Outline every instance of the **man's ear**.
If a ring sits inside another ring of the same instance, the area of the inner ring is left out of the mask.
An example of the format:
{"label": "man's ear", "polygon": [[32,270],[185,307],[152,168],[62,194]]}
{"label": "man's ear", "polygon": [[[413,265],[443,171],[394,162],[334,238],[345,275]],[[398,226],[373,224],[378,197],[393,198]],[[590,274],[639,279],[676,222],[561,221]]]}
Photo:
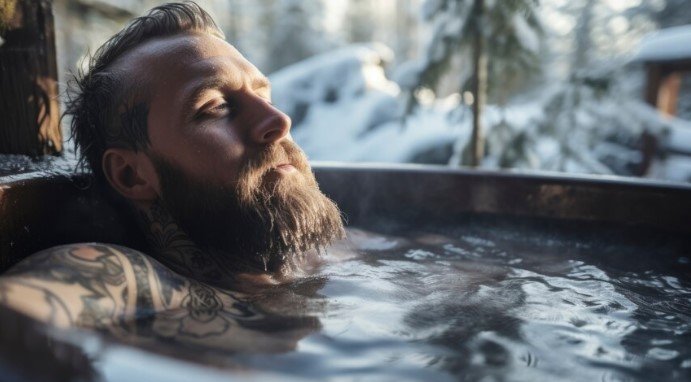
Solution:
{"label": "man's ear", "polygon": [[159,195],[159,188],[157,175],[151,160],[142,152],[135,152],[131,150],[119,148],[108,148],[103,155],[102,163],[103,171],[107,180],[114,189],[124,197],[133,201],[145,202],[155,200]]}

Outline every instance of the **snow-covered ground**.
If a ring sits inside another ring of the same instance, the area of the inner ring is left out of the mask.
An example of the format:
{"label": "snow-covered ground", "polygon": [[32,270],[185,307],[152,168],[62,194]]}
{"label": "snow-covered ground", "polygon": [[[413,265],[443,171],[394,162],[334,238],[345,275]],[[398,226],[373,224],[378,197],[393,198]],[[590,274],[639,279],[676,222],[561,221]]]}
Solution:
{"label": "snow-covered ground", "polygon": [[668,117],[667,122],[670,126],[668,132],[662,140],[661,145],[667,154],[656,162],[651,170],[651,176],[670,180],[686,182],[691,182],[691,122],[675,118]]}
{"label": "snow-covered ground", "polygon": [[[311,58],[272,74],[274,103],[292,117],[294,122],[293,136],[312,160],[359,162],[405,162],[447,164],[459,164],[461,159],[456,157],[469,139],[472,113],[457,95],[443,99],[429,100],[404,118],[399,86],[386,77],[384,67],[393,59],[391,51],[382,45],[373,44],[352,46]],[[632,174],[640,161],[639,139],[644,131],[657,137],[663,146],[691,151],[691,122],[662,119],[654,109],[639,100],[628,98],[615,90],[604,92],[587,84],[602,79],[585,76],[552,87],[533,98],[501,108],[489,104],[483,119],[487,137],[487,156],[481,166],[485,168],[515,168],[602,174]],[[651,176],[684,181],[691,181],[691,158],[667,156],[654,164]]]}
{"label": "snow-covered ground", "polygon": [[354,46],[311,58],[275,73],[271,77],[273,89],[273,103],[293,117],[293,136],[312,160],[360,161],[377,162],[411,162],[417,154],[427,150],[450,145],[467,134],[466,130],[449,121],[449,115],[458,105],[455,100],[439,101],[405,118],[402,117],[398,97],[400,91],[398,85],[386,78],[383,67],[392,57],[390,50],[381,44]]}

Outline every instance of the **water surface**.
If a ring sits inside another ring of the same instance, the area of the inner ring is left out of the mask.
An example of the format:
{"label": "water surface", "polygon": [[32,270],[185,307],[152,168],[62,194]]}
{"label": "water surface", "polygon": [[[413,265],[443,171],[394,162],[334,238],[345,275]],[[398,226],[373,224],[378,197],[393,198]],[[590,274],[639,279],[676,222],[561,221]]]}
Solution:
{"label": "water surface", "polygon": [[380,231],[349,229],[349,239],[331,249],[328,262],[317,275],[277,289],[264,297],[264,304],[283,314],[317,316],[322,328],[298,341],[295,351],[277,355],[237,355],[233,358],[242,364],[296,376],[375,380],[556,380],[691,380],[691,290],[688,246],[668,239],[632,237],[632,233],[598,231],[589,233],[528,228],[512,225],[473,224],[469,225],[421,228],[389,227]]}
{"label": "water surface", "polygon": [[[589,224],[521,221],[516,219],[472,219],[451,224],[429,225],[372,221],[366,228],[349,228],[347,240],[330,247],[323,263],[313,274],[288,284],[268,288],[247,298],[252,308],[265,313],[262,317],[250,317],[240,324],[254,334],[250,341],[256,351],[226,351],[212,337],[192,341],[159,339],[134,344],[155,353],[88,340],[80,343],[96,374],[109,381],[127,381],[144,377],[152,381],[222,381],[233,375],[257,380],[290,379],[381,381],[555,381],[608,381],[691,380],[691,238],[665,233]],[[75,336],[55,334],[76,342]],[[238,343],[248,343],[248,338],[238,338]]]}

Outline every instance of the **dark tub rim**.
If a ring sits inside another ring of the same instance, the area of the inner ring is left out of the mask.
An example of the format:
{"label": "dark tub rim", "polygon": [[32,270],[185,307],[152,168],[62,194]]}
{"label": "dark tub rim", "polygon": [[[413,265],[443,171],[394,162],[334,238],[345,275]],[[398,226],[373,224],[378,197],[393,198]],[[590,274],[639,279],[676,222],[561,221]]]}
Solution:
{"label": "dark tub rim", "polygon": [[[507,218],[536,219],[641,228],[691,236],[691,184],[621,177],[516,171],[491,171],[428,165],[314,162],[313,168],[321,189],[339,205],[348,223],[357,226],[382,217],[416,222],[459,221],[471,215],[489,215]],[[35,251],[61,244],[96,241],[130,245],[137,249],[141,234],[124,212],[127,208],[113,207],[95,187],[90,187],[90,175],[62,169],[33,171],[0,177],[0,272]]]}

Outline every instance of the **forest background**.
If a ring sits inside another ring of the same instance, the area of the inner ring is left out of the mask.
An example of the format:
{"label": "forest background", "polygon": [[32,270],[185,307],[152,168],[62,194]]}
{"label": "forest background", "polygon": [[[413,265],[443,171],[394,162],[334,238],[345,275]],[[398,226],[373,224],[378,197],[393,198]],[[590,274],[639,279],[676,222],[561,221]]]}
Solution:
{"label": "forest background", "polygon": [[[230,42],[273,81],[274,103],[293,119],[293,135],[312,160],[360,162],[404,162],[525,171],[534,170],[652,177],[680,181],[691,181],[691,156],[677,154],[691,148],[691,74],[682,75],[676,117],[662,115],[644,102],[645,62],[640,54],[658,30],[674,30],[680,42],[691,46],[691,2],[687,0],[206,0],[198,3],[212,14]],[[164,1],[152,0],[54,0],[61,91],[65,90],[70,76],[98,46],[130,20]],[[653,137],[657,146],[651,163],[644,163],[645,138]]]}

